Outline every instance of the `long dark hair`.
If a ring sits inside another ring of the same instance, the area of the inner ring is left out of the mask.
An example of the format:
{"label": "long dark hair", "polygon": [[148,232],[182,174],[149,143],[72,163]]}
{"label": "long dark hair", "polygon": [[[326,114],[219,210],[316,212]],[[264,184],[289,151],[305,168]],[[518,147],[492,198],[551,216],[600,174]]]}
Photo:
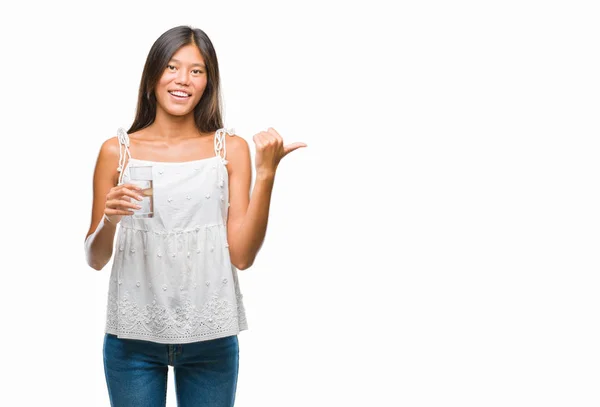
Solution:
{"label": "long dark hair", "polygon": [[217,56],[211,41],[204,31],[187,26],[179,26],[168,30],[157,39],[150,50],[146,60],[140,84],[136,114],[134,121],[127,133],[131,133],[147,127],[153,123],[155,119],[157,104],[156,98],[154,93],[155,87],[173,55],[183,46],[193,44],[197,46],[205,62],[207,75],[207,85],[201,98],[194,110],[194,115],[196,126],[201,132],[213,132],[223,127],[221,110],[220,80]]}

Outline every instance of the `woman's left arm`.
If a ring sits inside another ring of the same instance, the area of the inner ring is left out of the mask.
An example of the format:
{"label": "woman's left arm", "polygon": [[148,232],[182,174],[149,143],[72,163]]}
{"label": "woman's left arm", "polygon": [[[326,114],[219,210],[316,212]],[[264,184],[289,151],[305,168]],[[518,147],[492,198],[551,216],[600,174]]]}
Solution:
{"label": "woman's left arm", "polygon": [[256,167],[256,178],[251,197],[249,193],[252,174],[250,154],[248,143],[242,137],[232,137],[227,139],[227,152],[229,183],[229,198],[230,204],[227,223],[227,230],[231,262],[237,268],[241,270],[249,268],[253,263],[264,241],[267,227],[271,198],[277,167],[281,159],[292,151],[302,147],[307,147],[305,143],[294,143],[284,146],[282,137],[274,129],[270,128],[265,132],[261,132],[252,137],[256,147],[255,163]]}

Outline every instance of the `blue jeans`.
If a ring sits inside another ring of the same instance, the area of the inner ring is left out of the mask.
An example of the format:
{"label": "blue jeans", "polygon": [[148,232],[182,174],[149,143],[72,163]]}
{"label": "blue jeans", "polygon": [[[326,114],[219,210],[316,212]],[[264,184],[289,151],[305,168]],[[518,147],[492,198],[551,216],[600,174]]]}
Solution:
{"label": "blue jeans", "polygon": [[112,407],[166,407],[168,365],[173,366],[178,407],[230,407],[234,405],[239,363],[238,336],[233,336],[185,344],[168,345],[148,341],[129,339],[121,339],[111,334],[105,334],[103,350],[105,374],[110,400]]}

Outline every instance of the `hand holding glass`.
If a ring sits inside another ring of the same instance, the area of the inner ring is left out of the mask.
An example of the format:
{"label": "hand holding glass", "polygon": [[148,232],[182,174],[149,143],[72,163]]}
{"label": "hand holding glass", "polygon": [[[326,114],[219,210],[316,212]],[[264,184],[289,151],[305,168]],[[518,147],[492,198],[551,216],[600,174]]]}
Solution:
{"label": "hand holding glass", "polygon": [[134,218],[153,218],[153,187],[152,166],[130,166],[129,171],[130,183],[139,186],[141,189],[140,194],[143,198],[141,202],[137,203],[141,206],[141,209],[133,210],[134,214],[131,216]]}

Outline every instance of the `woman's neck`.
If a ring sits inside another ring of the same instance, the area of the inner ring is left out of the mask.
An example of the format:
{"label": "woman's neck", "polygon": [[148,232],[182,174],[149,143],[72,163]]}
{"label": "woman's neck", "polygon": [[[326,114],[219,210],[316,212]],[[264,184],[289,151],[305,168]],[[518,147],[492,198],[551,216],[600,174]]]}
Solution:
{"label": "woman's neck", "polygon": [[193,114],[193,112],[183,117],[179,117],[168,115],[163,112],[157,112],[155,120],[148,128],[154,137],[161,139],[170,140],[194,137],[197,137],[201,135],[200,131],[197,129]]}

